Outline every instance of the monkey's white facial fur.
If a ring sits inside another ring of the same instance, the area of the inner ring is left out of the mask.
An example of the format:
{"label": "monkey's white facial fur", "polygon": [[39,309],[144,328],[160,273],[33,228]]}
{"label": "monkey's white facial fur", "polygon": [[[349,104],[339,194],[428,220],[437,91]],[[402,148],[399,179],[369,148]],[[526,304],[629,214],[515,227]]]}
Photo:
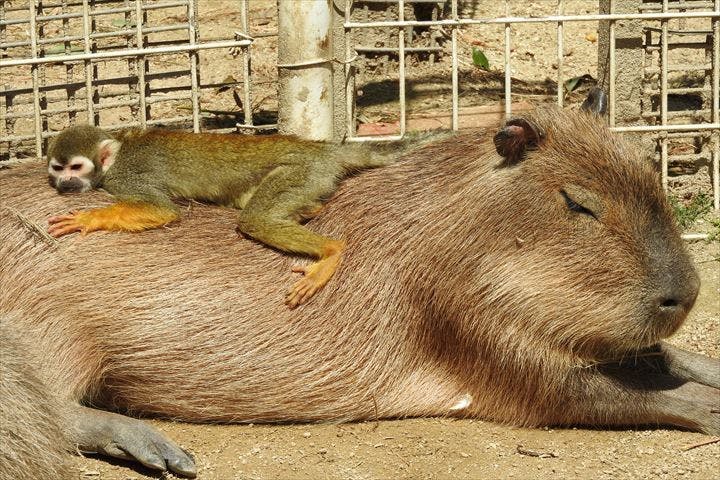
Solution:
{"label": "monkey's white facial fur", "polygon": [[107,139],[100,142],[99,147],[99,157],[101,164],[102,171],[105,172],[112,166],[115,161],[115,158],[119,149],[122,143],[114,139]]}
{"label": "monkey's white facial fur", "polygon": [[51,184],[57,189],[59,193],[79,193],[87,191],[92,188],[91,178],[95,168],[93,161],[84,156],[77,155],[70,158],[65,165],[53,158],[49,160],[48,167],[48,171]]}

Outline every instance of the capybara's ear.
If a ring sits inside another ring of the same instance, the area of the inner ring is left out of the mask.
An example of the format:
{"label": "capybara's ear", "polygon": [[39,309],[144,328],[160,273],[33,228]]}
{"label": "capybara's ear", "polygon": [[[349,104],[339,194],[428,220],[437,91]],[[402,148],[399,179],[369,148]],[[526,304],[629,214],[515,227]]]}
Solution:
{"label": "capybara's ear", "polygon": [[526,119],[522,118],[516,118],[507,121],[505,125],[494,137],[494,143],[497,151],[504,159],[502,166],[509,166],[517,163],[523,158],[525,151],[534,149],[538,147],[544,138],[544,135],[537,125]]}
{"label": "capybara's ear", "polygon": [[608,105],[608,99],[606,94],[600,87],[593,87],[589,92],[585,100],[581,106],[581,110],[587,111],[593,113],[603,116],[607,113]]}

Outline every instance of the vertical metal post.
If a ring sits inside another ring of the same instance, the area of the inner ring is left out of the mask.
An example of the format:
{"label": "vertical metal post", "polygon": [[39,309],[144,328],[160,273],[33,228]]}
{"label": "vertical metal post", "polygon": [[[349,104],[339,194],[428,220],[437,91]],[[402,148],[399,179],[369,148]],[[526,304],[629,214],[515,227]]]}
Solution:
{"label": "vertical metal post", "polygon": [[[241,48],[241,52],[243,59],[243,112],[244,116],[243,123],[250,126],[254,125],[253,120],[252,102],[251,97],[250,70],[251,66],[250,61],[250,46],[245,46]],[[241,16],[241,32],[247,38],[251,38],[249,30],[248,15],[248,0],[241,0],[240,10]]]}
{"label": "vertical metal post", "polygon": [[[504,38],[505,44],[504,49],[505,71],[504,93],[505,97],[505,115],[506,119],[511,117],[512,112],[511,99],[511,49],[510,45],[511,41],[511,23],[505,23],[505,33]],[[505,16],[510,17],[510,8],[508,0],[505,0]]]}
{"label": "vertical metal post", "polygon": [[[344,29],[345,41],[345,61],[344,65],[345,81],[345,102],[346,110],[345,114],[346,128],[346,133],[350,138],[354,137],[356,133],[355,124],[355,112],[354,108],[355,96],[355,85],[353,76],[354,68],[350,62],[354,56],[354,52],[352,44],[352,29]],[[351,19],[352,6],[353,0],[345,0],[344,15],[344,19],[345,23],[349,23]]]}
{"label": "vertical metal post", "polygon": [[[6,96],[5,100],[2,104],[4,115],[0,116],[4,119],[5,133],[8,137],[14,135],[14,120],[8,119],[8,114],[12,109],[14,98],[11,96]],[[3,22],[5,19],[5,9],[0,9],[0,44],[6,43],[7,37],[6,28]],[[8,156],[12,145],[9,141],[7,144],[8,148]],[[7,85],[2,85],[3,90],[7,90]],[[4,58],[5,52],[0,55],[0,59]],[[0,144],[5,145],[5,144],[0,137]],[[2,74],[2,69],[0,69],[0,74]]]}
{"label": "vertical metal post", "polygon": [[[400,130],[399,135],[404,136],[406,129],[406,89],[405,66],[405,27],[399,27],[398,37],[399,53],[399,91],[400,113]],[[405,20],[404,15],[404,9],[405,5],[404,0],[398,0],[398,19],[401,23]]]}
{"label": "vertical metal post", "polygon": [[[563,65],[564,55],[564,36],[563,32],[564,22],[559,21],[557,25],[557,53],[558,59],[557,88],[557,102],[559,107],[563,107],[564,103]],[[564,0],[558,0],[557,9],[557,14],[560,16],[564,14]]]}
{"label": "vertical metal post", "polygon": [[[147,119],[146,84],[146,61],[145,56],[137,56],[135,59],[135,67],[138,77],[138,86],[137,90],[139,95],[140,122],[143,129],[147,126]],[[144,23],[145,17],[141,1],[136,0],[136,8],[135,12],[136,22],[136,48],[144,48],[145,44],[142,28]]]}
{"label": "vertical metal post", "polygon": [[[713,112],[712,121],[716,124],[720,123],[720,18],[715,17],[712,21],[713,31],[713,43],[712,64],[713,68],[712,89],[712,108]],[[712,174],[713,184],[714,208],[720,210],[720,133],[716,130],[713,135],[714,137],[714,145],[712,162],[713,176]],[[720,0],[715,0],[714,5],[715,13],[720,13]]]}
{"label": "vertical metal post", "polygon": [[[198,51],[190,51],[189,55],[191,67],[191,94],[193,126],[193,132],[200,132],[200,125],[199,118],[200,114],[199,101],[199,84],[198,61]],[[194,46],[197,42],[198,32],[197,14],[196,16],[197,7],[196,0],[189,0],[188,5],[189,44]]]}
{"label": "vertical metal post", "polygon": [[[42,65],[32,65],[31,68],[32,75],[33,97],[34,116],[35,126],[35,138],[36,154],[39,160],[43,156],[42,146],[42,124],[40,103],[39,80],[39,69]],[[29,3],[30,24],[29,26],[30,30],[31,52],[32,58],[37,58],[38,54],[37,36],[36,7],[36,3],[34,0]]]}
{"label": "vertical metal post", "polygon": [[[72,62],[65,65],[66,75],[66,81],[68,85],[72,84],[74,80],[74,66]],[[74,88],[72,89],[69,88],[66,90],[67,94],[67,102],[66,104],[69,109],[75,107],[76,97]],[[70,26],[70,22],[68,18],[63,18],[62,23],[62,30],[65,37],[69,36]],[[71,42],[66,40],[64,43],[64,48],[65,54],[72,54],[71,46]],[[71,124],[75,124],[76,112],[74,111],[68,111],[68,118]],[[68,0],[62,0],[62,14],[67,14],[69,11],[68,4]]]}
{"label": "vertical metal post", "polygon": [[[459,128],[459,85],[458,76],[457,25],[453,25],[452,28],[452,130],[456,132]],[[457,0],[451,0],[451,11],[453,21],[458,22],[458,9]]]}
{"label": "vertical metal post", "polygon": [[[86,96],[87,122],[92,125],[96,125],[95,118],[94,103],[93,80],[93,74],[92,61],[88,59],[84,61]],[[91,32],[90,8],[88,0],[83,0],[83,26],[84,48],[84,53],[89,54],[91,51],[90,30]]]}
{"label": "vertical metal post", "polygon": [[291,134],[314,140],[333,140],[333,101],[332,41],[332,0],[278,0],[278,80],[278,126],[280,133]]}
{"label": "vertical metal post", "polygon": [[[661,124],[664,128],[667,124],[668,116],[667,112],[668,106],[668,20],[661,20],[662,31],[661,32]],[[665,191],[667,191],[668,183],[668,145],[667,132],[664,132],[661,142],[661,170],[662,185]],[[665,14],[668,10],[668,0],[663,0],[662,10]]]}
{"label": "vertical metal post", "polygon": [[[609,24],[609,127],[615,127],[616,119],[616,45],[615,22],[611,20]],[[613,5],[612,0],[610,0],[610,13],[613,13]]]}

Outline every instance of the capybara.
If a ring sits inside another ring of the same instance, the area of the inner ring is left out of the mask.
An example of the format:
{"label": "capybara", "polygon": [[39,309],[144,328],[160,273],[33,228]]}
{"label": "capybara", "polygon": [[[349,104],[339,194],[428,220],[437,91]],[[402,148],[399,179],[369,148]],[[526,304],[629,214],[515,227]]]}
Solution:
{"label": "capybara", "polygon": [[216,207],[189,204],[180,224],[135,235],[92,234],[52,241],[43,237],[46,217],[76,208],[107,205],[111,199],[102,193],[63,198],[47,187],[43,165],[27,165],[0,172],[0,261],[2,265],[0,308],[19,313],[12,331],[36,345],[44,377],[61,387],[78,430],[72,434],[83,449],[136,458],[145,465],[193,475],[192,461],[182,450],[140,421],[78,405],[193,422],[351,421],[365,419],[447,415],[480,418],[521,426],[564,425],[608,426],[672,425],[720,435],[720,362],[673,348],[661,341],[679,328],[695,300],[700,282],[679,235],[656,174],[592,112],[548,110],[508,122],[499,132],[468,132],[423,147],[394,164],[348,180],[310,225],[316,232],[348,239],[345,259],[332,282],[305,308],[290,311],[281,304],[286,270],[296,260],[241,239],[232,230],[234,212]]}

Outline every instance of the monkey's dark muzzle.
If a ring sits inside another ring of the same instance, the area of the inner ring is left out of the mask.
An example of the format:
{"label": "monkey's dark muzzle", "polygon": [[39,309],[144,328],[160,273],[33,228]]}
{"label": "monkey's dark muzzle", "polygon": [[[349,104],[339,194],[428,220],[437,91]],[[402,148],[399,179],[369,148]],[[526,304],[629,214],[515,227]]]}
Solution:
{"label": "monkey's dark muzzle", "polygon": [[62,180],[58,181],[56,188],[60,194],[73,193],[78,193],[82,192],[86,188],[86,184],[79,179],[75,178],[71,178],[67,180]]}

